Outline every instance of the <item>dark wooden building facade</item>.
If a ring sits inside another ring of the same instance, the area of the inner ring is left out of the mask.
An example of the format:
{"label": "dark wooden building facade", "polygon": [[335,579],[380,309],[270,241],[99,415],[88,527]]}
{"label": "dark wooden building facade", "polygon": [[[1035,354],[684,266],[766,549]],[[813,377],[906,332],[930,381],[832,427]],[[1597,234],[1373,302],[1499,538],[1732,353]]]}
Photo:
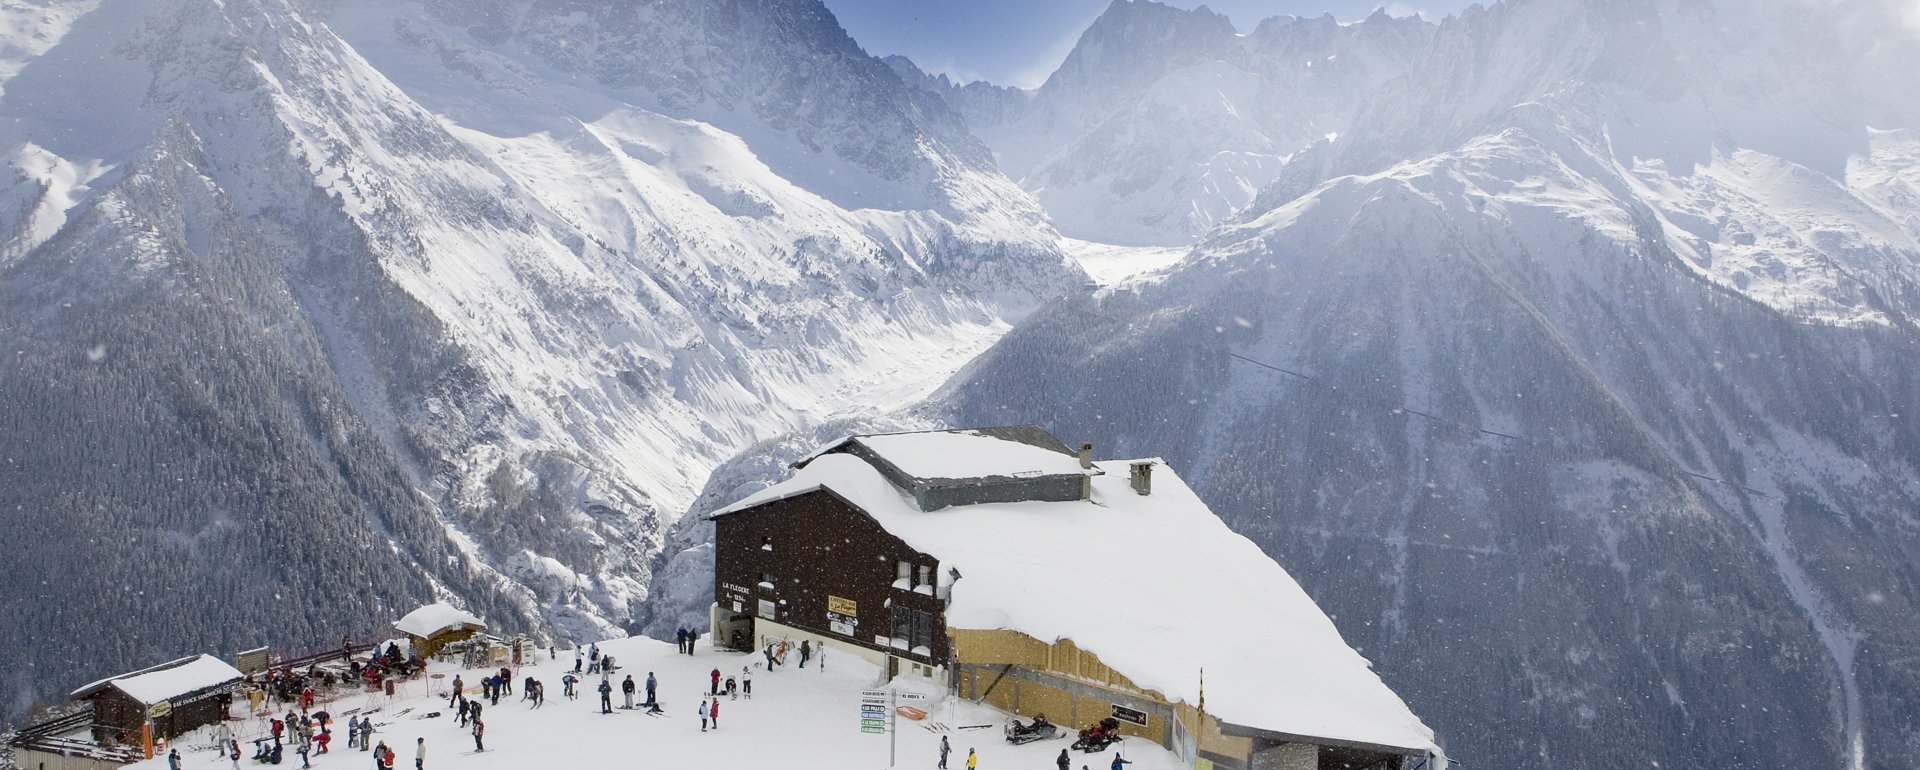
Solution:
{"label": "dark wooden building facade", "polygon": [[199,655],[91,684],[72,693],[72,699],[92,702],[94,740],[103,744],[139,745],[145,741],[144,726],[151,722],[153,739],[168,739],[223,720],[233,694],[245,681],[239,671],[211,656]]}
{"label": "dark wooden building facade", "polygon": [[803,631],[799,636],[869,651],[863,657],[889,659],[888,670],[898,671],[902,660],[929,669],[944,667],[951,657],[943,608],[945,577],[937,560],[908,546],[856,506],[828,489],[819,489],[713,517],[716,527],[715,629],[718,643],[748,649],[768,637],[792,638],[789,629]]}

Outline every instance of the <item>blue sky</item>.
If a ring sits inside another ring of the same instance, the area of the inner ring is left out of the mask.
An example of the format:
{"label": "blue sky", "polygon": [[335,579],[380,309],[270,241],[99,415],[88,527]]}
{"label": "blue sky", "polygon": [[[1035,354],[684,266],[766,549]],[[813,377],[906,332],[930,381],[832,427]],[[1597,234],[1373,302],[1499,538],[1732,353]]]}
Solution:
{"label": "blue sky", "polygon": [[[1001,85],[1038,86],[1063,60],[1081,33],[1113,0],[823,0],[848,32],[870,55],[905,55],[929,72],[946,74],[962,82],[985,80]],[[1204,5],[1229,17],[1242,32],[1250,31],[1262,18],[1285,14],[1316,17],[1329,11],[1340,21],[1355,21],[1384,5],[1396,17],[1417,13],[1436,21],[1471,4],[1471,0],[1173,0],[1166,4],[1187,9]]]}

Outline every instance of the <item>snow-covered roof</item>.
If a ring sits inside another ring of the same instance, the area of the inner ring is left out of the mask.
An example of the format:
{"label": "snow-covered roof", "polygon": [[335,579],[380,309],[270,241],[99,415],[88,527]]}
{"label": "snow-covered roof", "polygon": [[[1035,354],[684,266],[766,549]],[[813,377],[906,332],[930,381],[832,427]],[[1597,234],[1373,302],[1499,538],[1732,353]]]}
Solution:
{"label": "snow-covered roof", "polygon": [[791,478],[720,511],[727,513],[825,488],[848,500],[915,549],[933,556],[962,576],[953,584],[946,622],[959,629],[1011,629],[1049,643],[1066,637],[1136,683],[1175,700],[1198,704],[1201,668],[1210,671],[1206,710],[1225,722],[1263,730],[1425,751],[1433,747],[1433,734],[1344,641],[1331,621],[1283,569],[1249,540],[1229,530],[1177,476],[1159,464],[1149,497],[1136,494],[1128,483],[1129,461],[1104,461],[1090,501],[997,503],[959,506],[926,513],[862,459],[845,453],[819,456]]}
{"label": "snow-covered roof", "polygon": [[[906,474],[921,479],[949,478],[1024,477],[1050,475],[1079,475],[1084,473],[1075,455],[1006,437],[1008,433],[1019,428],[1003,429],[936,431],[856,436],[847,440],[862,444]],[[1053,439],[1035,427],[1033,431],[1049,440]]]}
{"label": "snow-covered roof", "polygon": [[226,662],[208,655],[197,655],[140,671],[100,680],[75,690],[71,697],[75,699],[88,697],[111,685],[141,703],[150,705],[221,685],[245,679],[244,675]]}
{"label": "snow-covered roof", "polygon": [[445,603],[436,603],[421,607],[411,612],[393,624],[394,628],[410,635],[422,638],[429,638],[444,631],[469,625],[482,630],[486,628],[485,623],[478,617]]}

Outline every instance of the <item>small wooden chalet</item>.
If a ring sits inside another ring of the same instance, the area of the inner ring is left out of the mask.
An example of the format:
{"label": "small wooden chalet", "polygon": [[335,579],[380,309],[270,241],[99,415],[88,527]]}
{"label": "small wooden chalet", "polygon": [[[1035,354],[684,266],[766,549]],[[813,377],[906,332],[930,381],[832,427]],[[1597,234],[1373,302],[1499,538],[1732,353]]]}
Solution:
{"label": "small wooden chalet", "polygon": [[418,608],[394,623],[394,628],[408,635],[414,652],[423,660],[429,658],[445,645],[466,640],[486,630],[485,622],[471,614],[445,603],[436,603]]}
{"label": "small wooden chalet", "polygon": [[1095,462],[1089,444],[1076,453],[1039,427],[1018,427],[850,437],[798,464],[793,477],[716,512],[716,579],[712,624],[717,642],[744,648],[780,638],[864,657],[892,674],[913,673],[944,680],[958,695],[1076,729],[1112,717],[1126,733],[1156,740],[1197,770],[1410,770],[1440,754],[1430,730],[1386,687],[1286,572],[1247,539],[1233,533],[1158,459]]}
{"label": "small wooden chalet", "polygon": [[92,701],[93,739],[103,745],[149,745],[152,740],[171,738],[223,720],[231,695],[242,687],[245,677],[238,670],[211,655],[197,655],[146,669],[101,680],[74,691],[69,699]]}

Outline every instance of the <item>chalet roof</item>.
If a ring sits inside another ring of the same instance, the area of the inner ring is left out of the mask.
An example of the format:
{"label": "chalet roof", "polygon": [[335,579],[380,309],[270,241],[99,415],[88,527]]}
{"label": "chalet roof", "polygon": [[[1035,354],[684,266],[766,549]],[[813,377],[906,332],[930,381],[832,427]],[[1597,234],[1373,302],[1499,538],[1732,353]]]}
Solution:
{"label": "chalet roof", "polygon": [[198,692],[205,689],[243,680],[244,675],[227,663],[209,655],[196,655],[146,669],[97,681],[75,690],[71,695],[71,700],[89,698],[111,687],[118,689],[142,704],[150,705]]}
{"label": "chalet roof", "polygon": [[1231,531],[1164,465],[1154,471],[1152,495],[1138,496],[1128,483],[1130,461],[1098,462],[1108,474],[1094,477],[1092,498],[1086,501],[991,503],[926,512],[864,460],[849,454],[826,454],[813,460],[791,478],[719,511],[720,516],[825,488],[842,497],[913,548],[940,559],[942,580],[957,570],[946,618],[954,629],[1011,629],[1043,641],[1070,640],[1137,684],[1193,705],[1199,702],[1200,671],[1207,668],[1206,710],[1222,721],[1271,733],[1313,737],[1421,752],[1434,748],[1433,734],[1371,670],[1370,663],[1346,644],[1331,621],[1283,569],[1249,540]]}
{"label": "chalet roof", "polygon": [[1069,448],[1043,429],[1031,425],[996,428],[934,431],[852,436],[799,464],[804,465],[823,455],[851,451],[858,444],[873,456],[890,464],[908,476],[920,480],[946,479],[1009,478],[1087,474]]}
{"label": "chalet roof", "polygon": [[425,639],[449,630],[456,630],[464,626],[470,626],[475,630],[485,630],[486,625],[480,618],[445,603],[435,603],[418,608],[394,623],[393,627],[407,634]]}

